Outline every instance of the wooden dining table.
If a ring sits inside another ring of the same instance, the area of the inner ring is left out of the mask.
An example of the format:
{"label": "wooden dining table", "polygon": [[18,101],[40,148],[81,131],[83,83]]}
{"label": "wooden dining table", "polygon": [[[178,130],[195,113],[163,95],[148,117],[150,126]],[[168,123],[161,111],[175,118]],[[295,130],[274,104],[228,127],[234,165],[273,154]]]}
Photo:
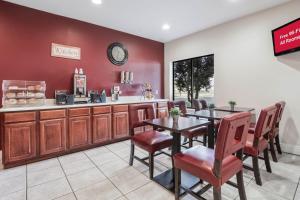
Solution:
{"label": "wooden dining table", "polygon": [[[164,118],[149,120],[144,121],[145,124],[153,126],[154,128],[158,128],[170,131],[173,138],[172,149],[172,156],[181,151],[181,133],[185,131],[203,126],[208,126],[210,122],[205,119],[200,119],[184,117],[179,117],[178,123],[174,123],[172,116]],[[175,191],[174,182],[175,179],[174,174],[174,167],[153,178],[153,180],[167,189],[173,192]],[[199,179],[185,172],[182,172],[180,178],[182,184],[189,188],[199,183]]]}
{"label": "wooden dining table", "polygon": [[214,110],[223,111],[234,112],[232,113],[239,112],[251,112],[255,110],[254,108],[246,107],[234,107],[233,111],[230,106],[222,106],[214,108]]}
{"label": "wooden dining table", "polygon": [[237,107],[233,112],[230,107],[224,106],[222,107],[218,107],[214,109],[207,109],[193,112],[189,113],[186,113],[186,116],[190,116],[195,117],[198,119],[206,119],[210,122],[208,126],[208,147],[213,149],[214,147],[216,135],[217,130],[215,130],[215,122],[218,121],[219,121],[226,116],[234,113],[241,112],[251,112],[255,110],[254,108],[249,108]]}

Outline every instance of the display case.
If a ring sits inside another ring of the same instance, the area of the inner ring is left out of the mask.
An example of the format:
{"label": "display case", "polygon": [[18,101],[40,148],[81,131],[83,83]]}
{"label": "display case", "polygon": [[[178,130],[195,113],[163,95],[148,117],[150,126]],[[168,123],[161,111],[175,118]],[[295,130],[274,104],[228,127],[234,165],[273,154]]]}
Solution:
{"label": "display case", "polygon": [[2,87],[3,94],[2,97],[2,103],[3,107],[10,107],[27,106],[44,105],[45,103],[46,98],[45,93],[46,89],[46,85],[45,81],[31,81],[11,80],[3,80]]}

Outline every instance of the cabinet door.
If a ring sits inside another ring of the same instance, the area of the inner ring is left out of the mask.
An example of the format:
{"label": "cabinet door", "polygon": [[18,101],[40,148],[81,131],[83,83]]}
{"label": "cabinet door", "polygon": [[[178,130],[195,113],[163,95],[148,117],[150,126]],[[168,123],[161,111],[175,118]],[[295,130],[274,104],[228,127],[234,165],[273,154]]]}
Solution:
{"label": "cabinet door", "polygon": [[69,147],[70,149],[74,149],[84,147],[90,144],[91,143],[90,118],[89,116],[83,116],[81,117],[77,117],[69,118]]}
{"label": "cabinet door", "polygon": [[54,119],[52,120],[40,121],[40,154],[43,155],[65,151],[66,147],[66,119]]}
{"label": "cabinet door", "polygon": [[166,107],[162,108],[158,108],[157,111],[157,118],[161,118],[168,117],[168,108]]}
{"label": "cabinet door", "polygon": [[4,158],[4,162],[7,163],[26,160],[32,158],[36,157],[36,123],[34,122],[28,122],[24,123],[16,123],[8,124],[4,125],[4,152],[5,156]]}
{"label": "cabinet door", "polygon": [[93,116],[93,143],[99,143],[111,140],[111,115],[109,112],[108,114],[104,114],[96,115]]}
{"label": "cabinet door", "polygon": [[113,137],[114,139],[121,138],[129,136],[129,127],[128,116],[128,112],[120,112],[118,113],[113,113]]}

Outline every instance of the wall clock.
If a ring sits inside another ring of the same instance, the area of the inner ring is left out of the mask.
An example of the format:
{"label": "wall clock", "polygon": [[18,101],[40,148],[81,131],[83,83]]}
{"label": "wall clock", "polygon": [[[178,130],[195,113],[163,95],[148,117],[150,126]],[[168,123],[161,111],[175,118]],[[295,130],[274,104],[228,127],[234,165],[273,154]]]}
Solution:
{"label": "wall clock", "polygon": [[123,44],[116,42],[109,45],[107,52],[108,57],[112,64],[120,66],[126,63],[128,59],[128,52],[126,48],[125,48]]}

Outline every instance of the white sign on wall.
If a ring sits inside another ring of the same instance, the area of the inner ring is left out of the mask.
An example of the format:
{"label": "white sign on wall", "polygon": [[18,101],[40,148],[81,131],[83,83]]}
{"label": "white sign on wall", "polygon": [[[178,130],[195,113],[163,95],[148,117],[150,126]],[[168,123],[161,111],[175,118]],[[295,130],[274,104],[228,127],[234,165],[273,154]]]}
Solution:
{"label": "white sign on wall", "polygon": [[77,47],[68,46],[59,44],[52,43],[51,54],[51,56],[56,57],[58,57],[72,59],[80,60],[81,58],[81,49]]}

